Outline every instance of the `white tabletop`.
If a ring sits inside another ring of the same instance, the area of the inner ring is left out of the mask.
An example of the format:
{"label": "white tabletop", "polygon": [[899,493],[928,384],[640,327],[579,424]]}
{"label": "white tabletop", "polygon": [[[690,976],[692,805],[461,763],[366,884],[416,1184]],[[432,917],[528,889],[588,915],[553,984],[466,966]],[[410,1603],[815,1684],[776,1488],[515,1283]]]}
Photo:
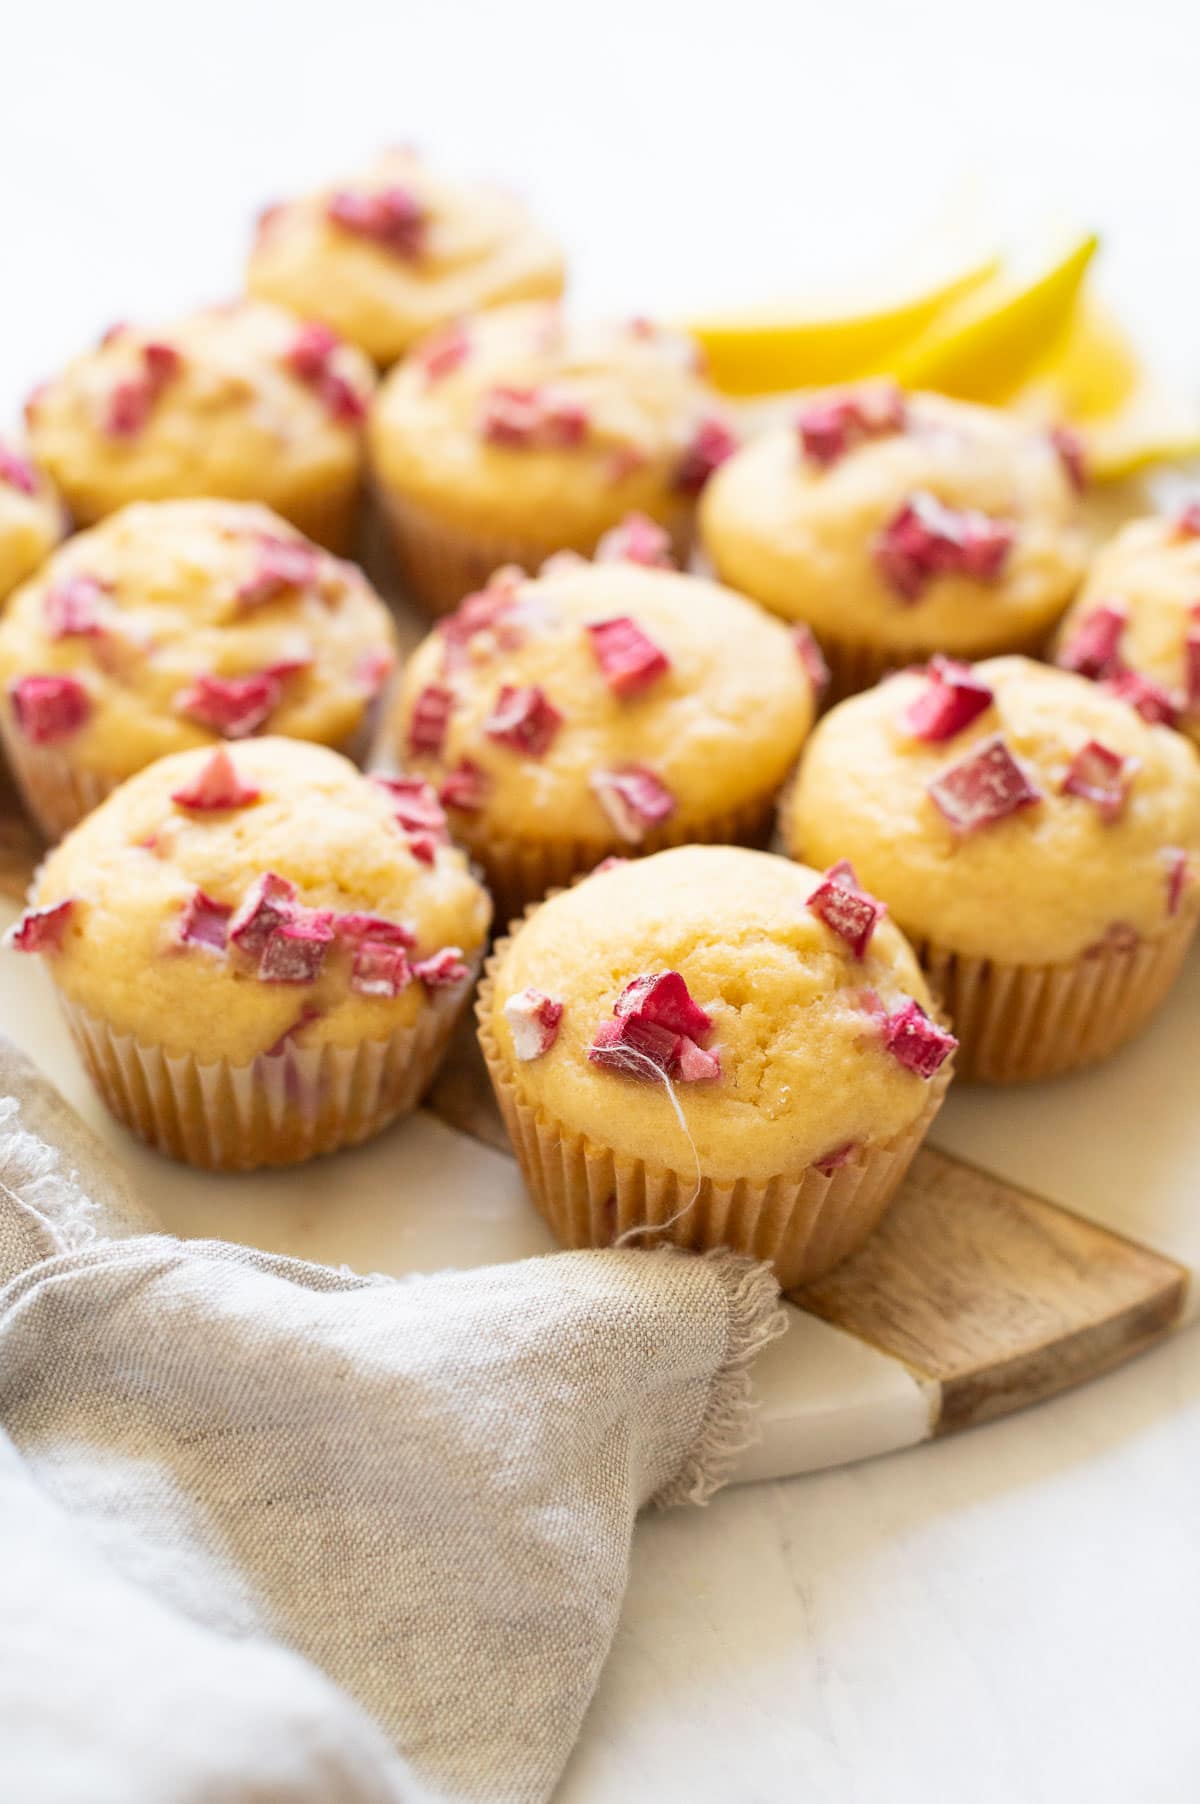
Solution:
{"label": "white tabletop", "polygon": [[[40,374],[117,317],[153,318],[235,289],[251,210],[392,140],[415,140],[448,162],[501,176],[528,194],[568,239],[581,304],[669,314],[709,300],[764,297],[869,266],[975,178],[1008,224],[1065,216],[1106,230],[1104,285],[1169,367],[1200,366],[1195,324],[1200,278],[1193,119],[1200,20],[1193,0],[1143,0],[1135,11],[1072,0],[1011,0],[1001,12],[938,0],[814,7],[749,0],[727,7],[645,0],[315,4],[209,0],[205,7],[47,2],[5,18],[0,146],[5,212],[0,419]],[[640,1524],[622,1630],[561,1795],[568,1804],[792,1804],[941,1804],[1151,1804],[1195,1796],[1194,1652],[1187,1629],[1200,1591],[1200,1337],[1188,1332],[1101,1383],[1001,1425],[852,1468],[726,1493],[706,1511],[678,1511]]]}

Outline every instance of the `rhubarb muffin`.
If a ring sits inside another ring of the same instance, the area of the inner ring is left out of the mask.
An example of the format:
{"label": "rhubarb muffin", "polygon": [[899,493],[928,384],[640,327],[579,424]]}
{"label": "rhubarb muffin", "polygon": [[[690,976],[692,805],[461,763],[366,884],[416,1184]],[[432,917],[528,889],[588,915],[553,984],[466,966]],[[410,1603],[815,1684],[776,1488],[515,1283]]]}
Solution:
{"label": "rhubarb muffin", "polygon": [[1134,706],[1148,722],[1175,725],[1200,742],[1200,505],[1198,501],[1167,516],[1131,521],[1097,554],[1080,594],[1063,621],[1055,642],[1055,662],[1100,682]]}
{"label": "rhubarb muffin", "polygon": [[936,1018],[929,991],[909,944],[843,864],[822,875],[763,852],[691,845],[596,873],[536,908],[491,957],[477,1004],[481,1044],[504,1119],[533,1199],[563,1244],[574,1247],[668,1240],[696,1249],[726,1246],[773,1263],[785,1289],[815,1278],[860,1246],[882,1215],[944,1096],[955,1040]]}
{"label": "rhubarb muffin", "polygon": [[[388,746],[393,761],[430,779],[449,813],[456,836],[484,866],[500,919],[611,855],[641,853],[688,841],[766,843],[776,795],[799,752],[815,714],[814,670],[788,629],[730,591],[704,579],[607,555],[600,561],[555,557],[537,579],[506,571],[441,621],[408,662],[393,707]],[[644,522],[633,530],[644,544],[650,537]]]}
{"label": "rhubarb muffin", "polygon": [[399,359],[418,338],[465,315],[503,303],[556,297],[563,290],[564,268],[560,247],[514,196],[489,184],[462,182],[434,170],[410,148],[386,151],[371,167],[314,194],[269,208],[261,215],[246,278],[250,293],[328,325],[383,367]]}
{"label": "rhubarb muffin", "polygon": [[123,780],[165,754],[265,731],[323,743],[361,757],[367,750],[375,702],[394,662],[395,632],[390,614],[357,568],[316,547],[271,511],[257,504],[195,499],[132,504],[70,540],[15,594],[0,625],[0,735],[28,808],[47,837],[58,838]]}
{"label": "rhubarb muffin", "polygon": [[967,659],[1008,651],[1038,651],[1070,600],[1083,573],[1085,550],[1078,495],[1084,473],[1077,446],[1064,433],[1047,434],[1011,415],[929,394],[905,395],[889,384],[867,384],[811,397],[793,423],[755,438],[725,464],[704,495],[701,512],[702,541],[720,577],[765,606],[812,628],[830,665],[835,696],[866,687],[884,672],[942,652]]}
{"label": "rhubarb muffin", "polygon": [[491,916],[488,898],[446,836],[435,798],[420,785],[374,782],[325,747],[271,738],[165,757],[123,785],[65,839],[38,871],[30,909],[9,936],[15,950],[44,956],[81,1055],[107,1107],[135,1134],[171,1157],[214,1170],[289,1164],[368,1138],[419,1102],[470,992]]}
{"label": "rhubarb muffin", "polygon": [[0,602],[45,560],[63,535],[65,524],[62,506],[47,479],[28,458],[0,439]]}
{"label": "rhubarb muffin", "polygon": [[642,320],[586,326],[568,322],[555,304],[530,304],[492,310],[427,338],[385,379],[372,409],[368,432],[372,470],[404,579],[414,598],[432,612],[445,612],[505,562],[535,567],[560,547],[589,554],[602,534],[633,510],[666,526],[679,553],[688,547],[695,500],[709,474],[733,448],[733,436],[697,371],[697,349],[690,339]]}
{"label": "rhubarb muffin", "polygon": [[1011,655],[972,666],[938,658],[926,670],[901,673],[836,707],[815,731],[783,810],[782,827],[788,850],[812,864],[847,858],[865,887],[882,898],[911,939],[962,1040],[962,1073],[998,1082],[1047,1077],[1108,1057],[1146,1024],[1169,991],[1195,929],[1200,897],[1195,881],[1200,843],[1200,759],[1191,743],[1169,728],[1149,724],[1122,700],[1075,675]]}
{"label": "rhubarb muffin", "polygon": [[339,551],[349,544],[362,474],[362,425],[375,377],[368,359],[321,324],[307,323],[265,302],[238,302],[209,308],[165,329],[148,332],[121,324],[32,395],[25,410],[35,457],[57,483],[77,524],[88,525],[134,500],[208,496],[264,502],[315,539]]}

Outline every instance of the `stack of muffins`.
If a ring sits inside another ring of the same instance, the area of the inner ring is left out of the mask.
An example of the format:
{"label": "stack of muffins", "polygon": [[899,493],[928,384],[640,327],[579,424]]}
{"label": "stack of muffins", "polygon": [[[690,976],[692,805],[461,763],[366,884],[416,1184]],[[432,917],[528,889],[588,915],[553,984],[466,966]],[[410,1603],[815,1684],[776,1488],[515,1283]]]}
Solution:
{"label": "stack of muffins", "polygon": [[[728,1245],[773,1261],[785,1286],[803,1285],[858,1248],[883,1214],[957,1071],[990,1082],[1042,1079],[1106,1058],[1146,1024],[1172,986],[1200,916],[1200,509],[1129,526],[1089,564],[1078,443],[1001,412],[873,382],[807,398],[793,422],[743,443],[686,337],[641,319],[582,325],[563,314],[559,248],[512,198],[442,177],[408,151],[261,218],[244,299],[153,332],[120,325],[29,400],[28,450],[0,449],[0,733],[14,780],[51,849],[10,944],[46,960],[83,1059],[117,1118],[167,1154],[219,1171],[293,1162],[365,1139],[420,1102],[473,991],[494,916],[500,929],[477,994],[480,1047],[532,1196],[564,1244]],[[392,615],[346,553],[367,479],[408,595],[434,622],[401,671]]]}

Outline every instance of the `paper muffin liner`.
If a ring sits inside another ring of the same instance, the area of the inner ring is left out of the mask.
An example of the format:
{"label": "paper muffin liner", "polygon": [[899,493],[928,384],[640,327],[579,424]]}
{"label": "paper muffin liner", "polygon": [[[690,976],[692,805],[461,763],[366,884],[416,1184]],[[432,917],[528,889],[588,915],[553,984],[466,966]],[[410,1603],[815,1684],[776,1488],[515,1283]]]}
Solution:
{"label": "paper muffin liner", "polygon": [[1196,930],[1198,915],[1195,905],[1186,908],[1158,937],[1128,946],[1104,943],[1072,961],[1041,966],[1017,965],[961,956],[928,941],[913,946],[960,1042],[957,1061],[960,1078],[996,1083],[1016,1083],[1050,1078],[1104,1061],[1143,1029],[1161,1005],[1176,978]]}
{"label": "paper muffin liner", "polygon": [[[570,548],[586,556],[594,549],[594,539],[579,541],[557,535],[536,536],[505,535],[469,531],[459,525],[452,525],[410,499],[380,488],[378,502],[406,594],[429,614],[439,616],[454,610],[466,594],[482,588],[494,571],[510,563],[534,573],[553,552]],[[690,549],[691,527],[684,523],[673,534],[675,553],[682,568]]]}
{"label": "paper muffin liner", "polygon": [[[830,673],[830,682],[823,701],[826,708],[852,695],[872,687],[889,674],[908,667],[926,665],[937,649],[927,644],[885,647],[814,630]],[[1052,622],[1037,631],[974,651],[952,654],[968,661],[1013,654],[1039,657],[1053,626]]]}
{"label": "paper muffin liner", "polygon": [[286,1041],[278,1052],[260,1055],[244,1066],[221,1060],[209,1063],[139,1042],[60,994],[59,1000],[81,1058],[104,1103],[121,1124],[162,1154],[203,1169],[228,1172],[294,1164],[365,1141],[417,1106],[433,1078],[472,987],[465,981],[459,988],[429,992],[415,1024],[351,1048],[303,1048]]}
{"label": "paper muffin liner", "polygon": [[637,1245],[651,1247],[665,1242],[700,1251],[724,1247],[771,1263],[785,1292],[810,1283],[859,1249],[882,1219],[941,1106],[950,1081],[953,1060],[947,1060],[932,1080],[920,1114],[905,1131],[888,1141],[865,1148],[830,1174],[811,1165],[758,1180],[716,1181],[694,1171],[679,1172],[616,1152],[521,1099],[491,1027],[495,973],[509,942],[501,940],[486,965],[476,1004],[479,1040],[500,1111],[531,1198],[560,1243],[569,1249],[609,1247],[631,1233]]}

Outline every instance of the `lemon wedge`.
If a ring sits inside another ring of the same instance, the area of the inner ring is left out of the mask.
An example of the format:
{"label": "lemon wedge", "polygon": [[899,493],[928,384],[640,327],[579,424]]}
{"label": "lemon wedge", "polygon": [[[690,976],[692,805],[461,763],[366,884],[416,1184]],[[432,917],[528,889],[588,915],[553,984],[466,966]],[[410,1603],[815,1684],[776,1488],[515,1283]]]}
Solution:
{"label": "lemon wedge", "polygon": [[1051,418],[1085,422],[1114,414],[1131,400],[1144,379],[1142,362],[1127,332],[1107,307],[1085,288],[1081,292],[1063,338],[1049,357],[1035,370],[1016,401]]}
{"label": "lemon wedge", "polygon": [[1195,397],[1185,396],[1148,377],[1136,389],[1122,408],[1104,419],[1080,420],[1077,426],[1084,443],[1089,471],[1097,482],[1110,482],[1124,479],[1160,462],[1186,462],[1200,457],[1200,406]]}

